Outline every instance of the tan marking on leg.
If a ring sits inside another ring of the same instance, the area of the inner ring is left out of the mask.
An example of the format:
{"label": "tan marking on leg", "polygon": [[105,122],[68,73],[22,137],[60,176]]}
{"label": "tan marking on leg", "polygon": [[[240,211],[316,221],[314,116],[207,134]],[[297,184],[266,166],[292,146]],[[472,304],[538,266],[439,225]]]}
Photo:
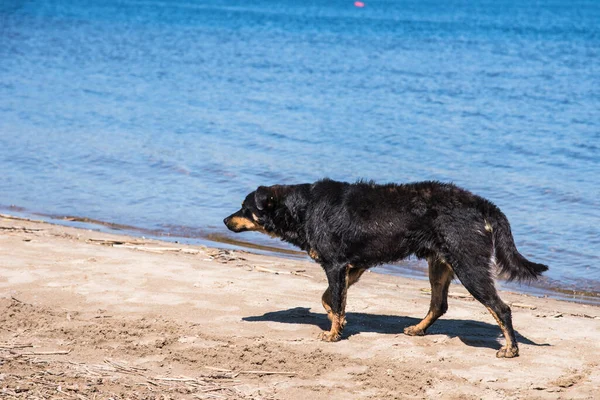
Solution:
{"label": "tan marking on leg", "polygon": [[328,318],[331,322],[332,321],[332,317],[331,300],[331,293],[328,287],[323,294],[322,297],[322,304],[327,313]]}
{"label": "tan marking on leg", "polygon": [[[322,295],[322,304],[327,313],[328,319],[332,322],[333,316],[331,305],[331,293],[328,287]],[[348,283],[348,287],[357,282],[362,274],[367,270],[365,269],[360,269],[349,269],[347,281]],[[346,322],[344,318],[344,326]]]}
{"label": "tan marking on leg", "polygon": [[512,358],[518,356],[518,348],[516,344],[512,342],[511,336],[508,330],[505,325],[494,311],[490,308],[486,307],[490,313],[494,318],[499,326],[504,336],[506,341],[506,345],[499,350],[496,355],[499,358]]}
{"label": "tan marking on leg", "polygon": [[362,275],[366,270],[367,269],[361,268],[350,268],[348,274],[348,287],[352,286],[354,284],[359,280]]}
{"label": "tan marking on leg", "polygon": [[404,333],[410,336],[424,336],[426,330],[437,318],[433,312],[429,311],[426,316],[426,317],[421,320],[418,324],[404,328]]}
{"label": "tan marking on leg", "polygon": [[504,325],[502,322],[499,318],[497,314],[489,307],[486,307],[487,309],[494,318],[499,326],[504,333],[505,327],[504,329]]}
{"label": "tan marking on leg", "polygon": [[418,324],[404,328],[404,333],[410,336],[423,336],[428,328],[446,311],[442,309],[442,304],[447,304],[447,296],[449,284],[453,278],[454,274],[450,264],[441,259],[433,258],[429,260],[429,272],[432,291],[429,311],[425,317]]}
{"label": "tan marking on leg", "polygon": [[318,261],[319,259],[318,253],[313,249],[310,249],[308,253],[309,257],[311,257],[313,260]]}
{"label": "tan marking on leg", "polygon": [[330,331],[326,332],[322,332],[320,336],[321,340],[329,342],[335,342],[340,340],[343,329],[345,325],[345,314],[337,314],[333,313],[331,321],[332,323]]}
{"label": "tan marking on leg", "polygon": [[[332,312],[330,307],[330,312],[328,312],[328,318],[330,315],[331,325],[330,331],[326,332],[322,332],[320,335],[321,340],[329,342],[335,342],[340,340],[342,332],[346,324],[345,313],[347,294],[348,285],[349,279],[348,279],[350,267],[349,265],[346,269],[345,280],[345,287],[342,294],[342,303],[341,310],[340,314]],[[331,302],[331,294],[328,288],[323,295],[322,300],[324,307],[326,303],[325,300],[325,295],[329,292],[329,302],[326,304],[329,306]]]}

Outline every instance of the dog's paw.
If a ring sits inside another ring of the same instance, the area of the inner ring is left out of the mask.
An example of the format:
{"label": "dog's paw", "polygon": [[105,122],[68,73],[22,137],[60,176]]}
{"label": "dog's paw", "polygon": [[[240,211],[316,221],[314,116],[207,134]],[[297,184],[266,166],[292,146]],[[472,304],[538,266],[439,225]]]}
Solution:
{"label": "dog's paw", "polygon": [[423,336],[425,335],[425,331],[423,329],[417,328],[417,326],[415,324],[414,326],[410,326],[405,328],[404,331],[405,334],[411,336]]}
{"label": "dog's paw", "polygon": [[324,331],[326,332],[321,332],[319,335],[319,339],[326,342],[336,342],[340,340],[342,336],[338,333],[336,334],[329,331]]}
{"label": "dog's paw", "polygon": [[519,354],[518,347],[510,347],[504,346],[496,353],[496,357],[499,358],[511,358],[518,357]]}

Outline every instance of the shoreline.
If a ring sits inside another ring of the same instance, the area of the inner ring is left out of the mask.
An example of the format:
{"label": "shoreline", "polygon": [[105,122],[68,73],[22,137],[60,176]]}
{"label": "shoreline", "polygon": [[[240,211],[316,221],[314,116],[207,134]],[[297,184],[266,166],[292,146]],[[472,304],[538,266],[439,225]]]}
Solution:
{"label": "shoreline", "polygon": [[[305,253],[297,249],[274,246],[268,244],[256,243],[241,239],[235,239],[221,233],[211,233],[198,229],[194,229],[195,234],[191,234],[192,229],[183,228],[181,233],[174,233],[99,220],[86,217],[54,215],[29,211],[17,206],[1,206],[0,212],[25,220],[38,221],[69,227],[85,229],[96,229],[100,232],[129,235],[143,238],[148,237],[153,239],[228,249],[255,252],[261,255],[290,258],[294,260],[310,261],[310,259]],[[498,288],[538,297],[545,297],[582,304],[600,306],[600,291],[594,291],[576,288],[570,288],[566,285],[562,285],[557,280],[543,276],[537,281],[520,283],[496,280]],[[413,257],[395,264],[388,264],[372,268],[371,272],[414,279],[427,280],[427,267],[425,262],[417,262]]]}
{"label": "shoreline", "polygon": [[600,307],[501,291],[501,298],[511,306],[521,355],[513,360],[494,358],[503,341],[499,327],[484,307],[469,296],[461,285],[451,284],[448,313],[433,325],[425,337],[404,336],[403,328],[420,320],[427,312],[430,294],[428,282],[382,274],[368,273],[348,292],[347,325],[340,343],[325,343],[316,338],[329,325],[320,299],[327,282],[319,266],[313,262],[127,236],[0,216],[0,390],[12,397],[145,398],[167,395],[178,398],[277,399],[293,400],[342,398],[347,399],[441,398],[450,399],[543,399],[566,398],[593,399],[599,389]]}

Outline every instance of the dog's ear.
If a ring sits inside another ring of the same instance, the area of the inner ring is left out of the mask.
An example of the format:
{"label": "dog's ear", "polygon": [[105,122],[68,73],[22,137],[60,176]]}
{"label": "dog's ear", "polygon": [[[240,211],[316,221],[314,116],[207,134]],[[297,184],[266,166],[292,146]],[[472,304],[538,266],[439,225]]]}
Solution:
{"label": "dog's ear", "polygon": [[275,201],[274,194],[270,188],[261,186],[255,191],[255,201],[257,209],[261,211],[273,209],[275,205]]}

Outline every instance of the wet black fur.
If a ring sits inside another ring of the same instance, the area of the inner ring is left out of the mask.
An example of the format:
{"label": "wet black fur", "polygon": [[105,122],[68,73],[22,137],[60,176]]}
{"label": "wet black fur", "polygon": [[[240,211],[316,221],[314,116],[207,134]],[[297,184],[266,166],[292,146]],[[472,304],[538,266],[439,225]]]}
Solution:
{"label": "wet black fur", "polygon": [[[492,202],[454,185],[430,181],[406,184],[379,185],[369,182],[345,183],[325,179],[312,184],[260,187],[246,197],[242,209],[225,219],[225,224],[234,231],[228,222],[235,216],[253,220],[263,230],[316,255],[327,275],[332,291],[332,312],[340,312],[339,286],[345,278],[342,273],[348,265],[362,269],[403,259],[411,255],[428,259],[431,264],[441,260],[451,266],[453,272],[476,299],[496,312],[503,323],[512,329],[510,310],[498,297],[492,280],[497,270],[508,279],[525,280],[535,279],[549,267],[528,261],[516,249],[507,217]],[[445,297],[441,301],[442,315],[447,307]]]}

